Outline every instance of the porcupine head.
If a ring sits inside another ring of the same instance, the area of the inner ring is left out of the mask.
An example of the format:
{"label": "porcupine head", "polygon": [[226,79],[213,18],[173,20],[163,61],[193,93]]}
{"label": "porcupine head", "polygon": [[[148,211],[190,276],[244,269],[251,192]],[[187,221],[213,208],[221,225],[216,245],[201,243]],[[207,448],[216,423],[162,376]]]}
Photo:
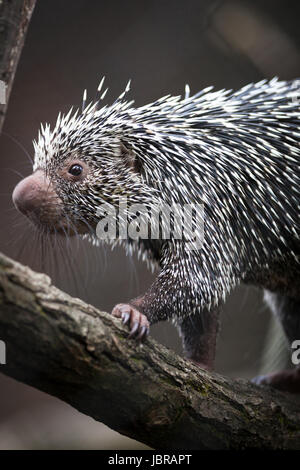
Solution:
{"label": "porcupine head", "polygon": [[133,151],[134,141],[130,146],[131,136],[140,125],[133,123],[127,110],[132,103],[123,101],[123,97],[129,86],[125,90],[112,106],[97,110],[100,100],[85,107],[81,114],[77,111],[72,114],[72,110],[65,116],[59,115],[54,130],[50,131],[50,126],[41,127],[38,140],[34,145],[35,152],[34,159],[33,174],[21,181],[14,190],[13,199],[17,208],[44,232],[71,235],[88,233],[92,238],[96,236],[96,226],[99,221],[96,210],[100,206],[111,205],[118,209],[122,197],[128,204],[153,202],[155,195],[150,186],[145,184],[141,171],[143,148],[139,148],[139,152]]}

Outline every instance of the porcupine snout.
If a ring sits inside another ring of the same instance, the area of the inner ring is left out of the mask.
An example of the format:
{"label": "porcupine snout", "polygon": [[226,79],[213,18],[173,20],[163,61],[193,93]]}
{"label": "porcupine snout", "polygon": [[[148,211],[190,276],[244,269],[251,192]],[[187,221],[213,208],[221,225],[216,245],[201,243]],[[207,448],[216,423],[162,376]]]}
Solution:
{"label": "porcupine snout", "polygon": [[59,232],[63,228],[64,224],[62,214],[62,204],[54,189],[52,184],[42,170],[37,170],[31,175],[20,181],[14,189],[12,197],[14,204],[19,211],[26,216],[36,225],[40,228],[49,231],[55,230]]}

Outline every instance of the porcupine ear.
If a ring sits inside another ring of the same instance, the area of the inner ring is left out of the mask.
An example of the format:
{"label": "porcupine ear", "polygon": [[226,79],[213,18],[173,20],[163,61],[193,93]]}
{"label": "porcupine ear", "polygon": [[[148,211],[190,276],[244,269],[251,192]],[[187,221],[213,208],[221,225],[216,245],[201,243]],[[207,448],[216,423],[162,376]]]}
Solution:
{"label": "porcupine ear", "polygon": [[134,152],[126,147],[122,141],[120,148],[121,156],[125,161],[128,167],[136,173],[140,175],[142,171],[142,165],[140,160]]}

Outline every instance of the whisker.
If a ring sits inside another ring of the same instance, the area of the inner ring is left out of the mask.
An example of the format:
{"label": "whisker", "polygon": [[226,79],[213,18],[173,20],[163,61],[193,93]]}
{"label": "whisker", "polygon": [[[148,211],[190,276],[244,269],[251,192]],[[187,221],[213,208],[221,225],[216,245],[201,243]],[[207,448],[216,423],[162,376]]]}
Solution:
{"label": "whisker", "polygon": [[7,133],[2,131],[2,135],[3,135],[8,138],[18,146],[25,154],[28,158],[31,164],[32,166],[33,164],[33,160],[31,156],[27,150],[25,148],[16,138],[11,135]]}
{"label": "whisker", "polygon": [[8,171],[10,171],[14,173],[22,179],[26,178],[25,177],[22,173],[15,169],[8,167],[5,169]]}

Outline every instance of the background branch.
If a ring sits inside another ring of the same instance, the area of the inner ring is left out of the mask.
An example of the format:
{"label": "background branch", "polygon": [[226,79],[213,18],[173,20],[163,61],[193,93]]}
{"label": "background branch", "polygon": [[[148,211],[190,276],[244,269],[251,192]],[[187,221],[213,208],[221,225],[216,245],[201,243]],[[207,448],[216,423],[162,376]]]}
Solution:
{"label": "background branch", "polygon": [[0,2],[0,80],[4,81],[7,86],[6,93],[6,104],[0,104],[0,132],[1,132],[4,120],[8,102],[15,74],[17,66],[24,42],[27,30],[36,1],[36,0],[5,0]]}
{"label": "background branch", "polygon": [[0,335],[7,347],[7,364],[0,367],[2,372],[21,381],[60,398],[82,412],[106,424],[117,431],[159,449],[174,449],[281,448],[300,449],[300,414],[298,397],[285,395],[274,390],[262,389],[243,380],[230,380],[216,374],[211,374],[201,370],[160,345],[150,338],[142,347],[128,339],[128,331],[119,321],[76,298],[71,297],[53,286],[49,277],[36,273],[6,257],[0,255]]}

